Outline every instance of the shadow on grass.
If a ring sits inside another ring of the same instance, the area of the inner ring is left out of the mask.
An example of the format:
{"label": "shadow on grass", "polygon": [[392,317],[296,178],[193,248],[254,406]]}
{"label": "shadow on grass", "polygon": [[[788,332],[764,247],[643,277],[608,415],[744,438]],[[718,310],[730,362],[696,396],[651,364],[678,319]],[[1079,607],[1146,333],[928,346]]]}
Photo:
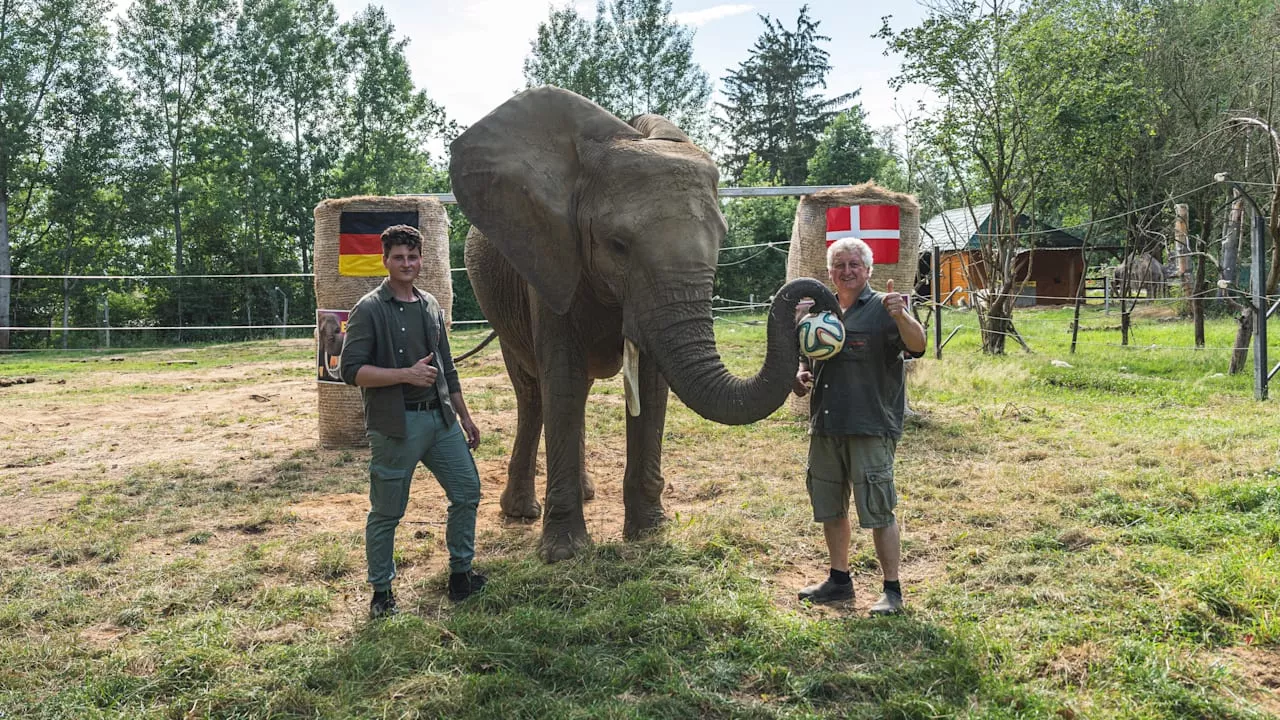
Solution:
{"label": "shadow on grass", "polygon": [[368,625],[304,678],[292,712],[415,710],[426,717],[477,718],[506,717],[658,718],[717,717],[938,717],[966,707],[980,676],[965,646],[945,631],[908,617],[876,620],[861,618],[817,619],[775,607],[732,549],[645,543],[600,546],[574,561],[548,566],[529,560],[496,564],[488,590],[434,623],[414,614]]}

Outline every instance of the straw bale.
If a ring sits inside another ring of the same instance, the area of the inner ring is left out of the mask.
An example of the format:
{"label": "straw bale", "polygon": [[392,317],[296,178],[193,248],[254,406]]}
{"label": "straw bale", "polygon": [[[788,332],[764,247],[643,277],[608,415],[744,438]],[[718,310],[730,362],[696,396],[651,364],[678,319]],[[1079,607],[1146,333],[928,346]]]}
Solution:
{"label": "straw bale", "polygon": [[[896,292],[909,292],[913,289],[916,277],[920,239],[920,209],[914,197],[868,183],[824,190],[801,198],[798,204],[787,262],[787,281],[802,277],[818,278],[830,287],[826,264],[826,211],[834,207],[868,204],[892,204],[900,207],[900,239],[899,262],[891,264],[875,262],[870,285],[875,289],[883,291],[887,280],[893,279]],[[810,399],[791,396],[790,405],[793,412],[808,417]]]}
{"label": "straw bale", "polygon": [[[442,205],[434,198],[361,196],[349,198],[325,200],[315,207],[314,282],[317,309],[348,310],[365,294],[379,285],[384,277],[352,277],[339,275],[339,231],[342,212],[417,211],[419,228],[424,238],[422,273],[415,285],[435,296],[444,311],[447,323],[451,323],[453,291],[449,268],[448,217]],[[352,386],[318,382],[319,443],[326,447],[353,447],[366,445],[360,390]]]}

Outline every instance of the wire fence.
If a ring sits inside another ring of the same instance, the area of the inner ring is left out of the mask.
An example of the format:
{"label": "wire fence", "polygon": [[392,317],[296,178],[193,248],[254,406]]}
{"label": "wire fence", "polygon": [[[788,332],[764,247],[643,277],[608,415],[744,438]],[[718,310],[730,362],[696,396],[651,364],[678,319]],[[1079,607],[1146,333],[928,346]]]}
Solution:
{"label": "wire fence", "polygon": [[[285,272],[224,274],[22,274],[0,275],[21,283],[49,283],[42,293],[35,293],[45,304],[36,315],[49,318],[49,325],[14,325],[0,329],[43,337],[29,349],[71,348],[89,343],[96,347],[169,347],[176,344],[311,336],[314,331],[312,273]],[[1225,311],[1252,302],[1253,295],[1236,285],[1212,286],[1188,296],[1180,279],[1145,282],[1132,280],[1125,298],[1119,297],[1120,279],[1096,274],[1080,299],[1073,295],[1020,294],[1016,303],[1106,305],[1117,304],[1120,309],[1181,307],[1192,298],[1214,303]],[[736,268],[771,253],[788,254],[790,240],[721,247],[718,268]],[[770,296],[729,297],[714,295],[711,309],[717,320],[725,321],[769,308]],[[752,198],[803,195],[829,186],[815,187],[721,188],[722,198]],[[83,301],[73,307],[66,303],[66,287],[85,283],[101,283],[101,289],[82,293],[100,298],[89,307]],[[1152,206],[1072,226],[1076,230],[1114,221],[1177,199],[1172,197]],[[157,312],[155,296],[186,305],[179,323],[173,313]],[[489,323],[483,317],[459,316],[456,303],[454,326],[465,329],[486,327]],[[236,316],[213,317],[202,308],[238,306]],[[918,295],[914,301],[920,310],[932,311],[932,302]],[[430,195],[447,204],[455,201],[450,193]],[[466,267],[452,267],[450,273],[466,275]],[[1265,303],[1280,303],[1280,296],[1266,296]],[[981,296],[985,291],[960,288],[965,293]],[[1182,194],[1189,195],[1211,187],[1211,183]],[[1019,235],[1034,235],[1039,231],[1027,231]]]}

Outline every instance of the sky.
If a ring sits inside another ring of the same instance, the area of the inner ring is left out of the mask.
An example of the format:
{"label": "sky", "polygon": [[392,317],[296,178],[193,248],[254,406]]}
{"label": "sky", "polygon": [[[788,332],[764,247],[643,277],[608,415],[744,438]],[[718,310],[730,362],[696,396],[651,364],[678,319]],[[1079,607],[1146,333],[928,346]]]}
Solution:
{"label": "sky", "polygon": [[[767,15],[793,29],[801,6],[808,4],[810,18],[820,21],[819,32],[832,38],[821,46],[829,52],[828,97],[860,90],[859,99],[873,128],[899,123],[894,104],[910,110],[925,93],[921,88],[906,88],[899,94],[890,89],[889,80],[897,72],[899,58],[884,56],[885,43],[871,36],[880,29],[882,16],[891,15],[890,25],[895,31],[918,24],[927,12],[913,0],[755,0],[751,2],[717,2],[713,0],[671,0],[674,19],[694,29],[694,60],[707,72],[719,96],[721,79],[742,62],[764,27],[758,15]],[[382,0],[381,4],[400,36],[410,38],[406,51],[416,85],[444,108],[449,117],[463,125],[472,124],[524,87],[523,63],[540,22],[549,17],[551,6],[564,7],[564,0]],[[370,4],[369,0],[334,0],[341,21],[345,21]],[[572,0],[581,15],[594,18],[595,0]]]}

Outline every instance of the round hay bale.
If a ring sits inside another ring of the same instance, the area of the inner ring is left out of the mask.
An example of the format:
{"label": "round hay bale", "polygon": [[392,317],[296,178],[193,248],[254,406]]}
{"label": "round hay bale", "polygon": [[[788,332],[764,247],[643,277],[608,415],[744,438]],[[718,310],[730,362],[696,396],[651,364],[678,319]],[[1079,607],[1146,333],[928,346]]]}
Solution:
{"label": "round hay bale", "polygon": [[[365,196],[322,201],[315,209],[314,282],[317,310],[349,311],[361,297],[381,283],[387,274],[381,264],[381,246],[372,244],[371,236],[394,224],[408,224],[417,227],[423,235],[423,267],[416,286],[434,295],[442,307],[447,323],[451,323],[453,291],[449,266],[448,217],[443,206],[434,198]],[[319,442],[326,448],[366,446],[362,400],[358,387],[318,381]],[[348,242],[340,242],[345,233]]]}
{"label": "round hay bale", "polygon": [[[889,190],[869,182],[858,185],[821,191],[801,198],[798,204],[787,262],[787,281],[802,277],[818,278],[830,286],[826,263],[827,211],[832,208],[860,205],[896,205],[899,209],[899,256],[897,263],[883,263],[873,256],[873,273],[869,283],[875,289],[883,291],[887,280],[893,279],[896,292],[909,292],[913,290],[916,277],[920,239],[920,209],[914,197]],[[801,397],[790,397],[790,407],[797,415],[809,417],[809,397]]]}

